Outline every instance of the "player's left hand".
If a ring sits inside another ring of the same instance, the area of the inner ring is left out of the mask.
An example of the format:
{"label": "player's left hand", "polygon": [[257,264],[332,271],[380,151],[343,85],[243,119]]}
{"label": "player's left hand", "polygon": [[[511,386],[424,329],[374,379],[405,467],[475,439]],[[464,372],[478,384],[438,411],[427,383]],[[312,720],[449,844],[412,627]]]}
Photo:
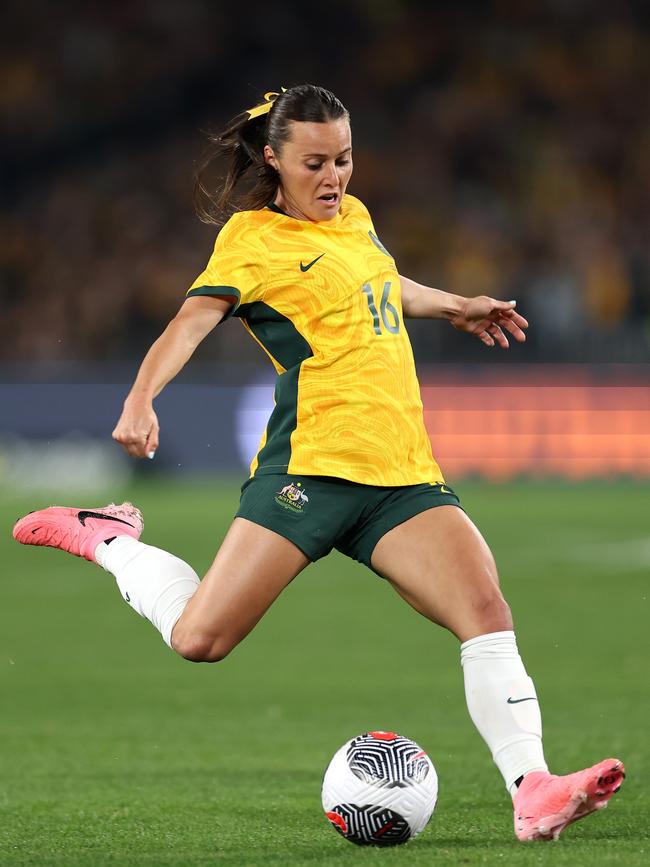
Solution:
{"label": "player's left hand", "polygon": [[509,342],[504,331],[508,332],[517,342],[523,342],[527,339],[524,331],[528,326],[527,320],[515,311],[516,301],[501,301],[485,296],[479,296],[466,299],[461,313],[450,320],[454,328],[477,336],[485,345],[490,347],[497,345],[505,349],[509,347]]}

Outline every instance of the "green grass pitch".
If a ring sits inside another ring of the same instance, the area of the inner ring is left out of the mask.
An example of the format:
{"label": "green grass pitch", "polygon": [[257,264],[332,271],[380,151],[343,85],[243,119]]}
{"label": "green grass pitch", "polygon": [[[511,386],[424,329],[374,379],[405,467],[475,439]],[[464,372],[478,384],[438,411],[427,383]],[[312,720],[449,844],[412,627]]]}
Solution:
{"label": "green grass pitch", "polygon": [[[109,574],[55,550],[21,548],[9,538],[12,523],[22,512],[49,504],[52,496],[0,495],[2,582],[0,592],[0,865],[120,865],[279,865],[627,865],[649,864],[648,650],[649,484],[617,482],[573,486],[549,482],[508,485],[458,484],[460,497],[494,549],[504,589],[514,611],[520,648],[538,689],[543,711],[546,751],[552,770],[564,774],[612,754],[625,760],[629,777],[606,811],[568,829],[557,844],[520,844],[513,838],[510,802],[486,749],[466,715],[456,640],[414,613],[373,573],[335,554],[308,570],[292,584],[251,636],[224,662],[213,666],[187,663],[165,648],[155,630],[123,604]],[[440,798],[433,819],[421,837],[397,849],[359,849],[340,838],[321,814],[320,787],[323,770],[334,751],[350,736],[376,728],[396,730],[417,740],[431,755],[440,777]],[[147,521],[144,540],[173,550],[205,572],[237,505],[237,486],[228,481],[180,485],[160,480],[79,503],[92,506],[124,494],[141,506]]]}

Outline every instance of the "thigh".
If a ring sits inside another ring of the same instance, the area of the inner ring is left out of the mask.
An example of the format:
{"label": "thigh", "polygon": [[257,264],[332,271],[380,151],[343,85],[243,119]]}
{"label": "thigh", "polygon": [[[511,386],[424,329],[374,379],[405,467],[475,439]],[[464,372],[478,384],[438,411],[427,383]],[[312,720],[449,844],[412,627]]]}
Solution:
{"label": "thigh", "polygon": [[266,528],[242,518],[235,518],[210,568],[195,594],[188,603],[178,624],[185,634],[190,634],[198,639],[212,639],[219,642],[226,653],[249,633],[282,591],[310,562],[304,553],[289,540]]}
{"label": "thigh", "polygon": [[495,562],[487,544],[476,527],[461,509],[452,505],[442,505],[418,514],[387,532],[374,547],[371,560],[372,567],[390,582],[401,596],[423,615],[453,632],[462,641],[489,632],[513,628],[509,610],[500,592]]}

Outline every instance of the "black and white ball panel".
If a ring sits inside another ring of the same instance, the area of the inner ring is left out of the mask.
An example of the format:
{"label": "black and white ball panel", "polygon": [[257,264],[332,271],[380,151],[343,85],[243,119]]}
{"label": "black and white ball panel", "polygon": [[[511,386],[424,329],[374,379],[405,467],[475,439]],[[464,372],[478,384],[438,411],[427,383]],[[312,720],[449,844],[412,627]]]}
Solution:
{"label": "black and white ball panel", "polygon": [[392,846],[404,843],[411,837],[411,831],[407,821],[395,811],[382,806],[347,804],[335,805],[327,814],[334,828],[349,841],[358,845]]}
{"label": "black and white ball panel", "polygon": [[389,733],[374,732],[362,735],[352,740],[347,751],[347,760],[351,771],[362,781],[387,788],[404,788],[421,783],[431,771],[431,765],[426,755],[417,744],[410,739]]}
{"label": "black and white ball panel", "polygon": [[393,732],[376,731],[360,735],[347,742],[334,755],[324,774],[322,792],[323,809],[331,823],[342,836],[359,845],[388,846],[406,842],[419,834],[427,824],[435,807],[438,787],[436,770],[428,755],[414,742]]}

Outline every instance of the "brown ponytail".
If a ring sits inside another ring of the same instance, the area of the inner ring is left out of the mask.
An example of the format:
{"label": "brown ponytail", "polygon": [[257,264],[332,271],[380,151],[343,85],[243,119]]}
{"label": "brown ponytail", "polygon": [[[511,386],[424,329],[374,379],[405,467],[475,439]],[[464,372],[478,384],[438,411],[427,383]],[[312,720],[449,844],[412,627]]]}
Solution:
{"label": "brown ponytail", "polygon": [[[221,226],[234,210],[260,210],[274,199],[281,181],[278,172],[264,161],[263,149],[268,143],[277,155],[291,134],[289,126],[292,121],[325,122],[342,118],[349,118],[349,114],[341,102],[329,91],[313,85],[300,85],[283,92],[276,98],[268,112],[250,118],[247,111],[234,118],[222,133],[209,135],[210,146],[196,174],[194,192],[195,211],[203,222]],[[205,178],[216,162],[226,161],[227,169],[225,177],[214,190]],[[239,197],[235,199],[235,189],[245,182],[247,187]]]}

